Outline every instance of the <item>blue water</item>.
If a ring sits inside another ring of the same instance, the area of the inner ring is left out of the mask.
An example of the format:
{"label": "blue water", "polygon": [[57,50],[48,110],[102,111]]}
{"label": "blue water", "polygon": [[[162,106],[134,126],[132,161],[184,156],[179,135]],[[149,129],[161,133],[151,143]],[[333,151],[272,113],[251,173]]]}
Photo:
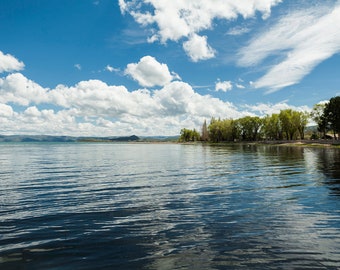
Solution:
{"label": "blue water", "polygon": [[243,145],[215,146],[162,144],[20,143],[1,143],[0,148],[0,269],[233,269],[340,269],[340,149],[325,149]]}

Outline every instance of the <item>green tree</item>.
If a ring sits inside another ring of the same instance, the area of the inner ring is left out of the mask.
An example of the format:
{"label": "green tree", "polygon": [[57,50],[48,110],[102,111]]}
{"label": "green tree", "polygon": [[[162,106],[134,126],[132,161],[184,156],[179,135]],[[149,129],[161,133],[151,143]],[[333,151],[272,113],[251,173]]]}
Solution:
{"label": "green tree", "polygon": [[325,137],[327,132],[327,122],[324,113],[326,105],[325,103],[320,103],[314,105],[311,113],[310,114],[311,119],[318,125],[318,132],[322,133],[323,137]]}
{"label": "green tree", "polygon": [[238,121],[240,127],[241,135],[242,140],[245,140],[250,141],[250,140],[254,141],[258,139],[258,136],[263,123],[262,119],[256,116],[255,117],[247,116],[246,117],[240,118]]}
{"label": "green tree", "polygon": [[188,129],[184,128],[183,128],[180,133],[180,136],[179,141],[181,142],[198,141],[200,138],[200,134],[195,129],[193,130]]}
{"label": "green tree", "polygon": [[201,139],[203,141],[208,141],[209,139],[209,134],[207,126],[206,120],[205,120],[202,126]]}
{"label": "green tree", "polygon": [[279,115],[279,119],[282,127],[282,131],[286,134],[286,138],[287,140],[291,140],[296,139],[299,134],[300,139],[304,139],[304,131],[306,126],[308,122],[308,114],[304,112],[301,112],[295,111],[291,109],[287,109],[285,110],[281,110]]}
{"label": "green tree", "polygon": [[263,131],[266,138],[266,139],[273,140],[278,140],[282,139],[282,132],[281,123],[279,118],[279,114],[273,114],[271,115],[267,115],[263,120],[263,127],[264,131]]}
{"label": "green tree", "polygon": [[279,117],[282,128],[283,133],[287,134],[286,135],[286,139],[289,140],[293,140],[295,135],[297,131],[296,125],[293,122],[293,110],[291,109],[284,109],[286,110],[281,110],[279,114]]}
{"label": "green tree", "polygon": [[222,140],[225,141],[233,141],[235,138],[234,130],[234,125],[235,121],[231,119],[226,119],[221,122],[222,127]]}
{"label": "green tree", "polygon": [[231,119],[224,119],[224,120],[212,118],[208,128],[209,132],[209,137],[212,142],[231,141],[233,141],[236,137],[234,123],[235,125],[235,121]]}
{"label": "green tree", "polygon": [[213,116],[208,127],[209,135],[210,140],[213,142],[219,142],[223,140],[223,131],[222,124],[220,119],[216,120]]}
{"label": "green tree", "polygon": [[339,139],[340,137],[340,96],[336,96],[336,97],[331,98],[329,102],[326,105],[324,111],[324,117],[325,121],[329,124],[330,128],[332,129],[334,134],[334,138],[336,139],[336,134],[338,134]]}
{"label": "green tree", "polygon": [[295,111],[293,114],[293,120],[296,127],[300,135],[300,139],[303,140],[304,138],[305,129],[308,123],[309,115],[308,113],[304,112],[299,112]]}

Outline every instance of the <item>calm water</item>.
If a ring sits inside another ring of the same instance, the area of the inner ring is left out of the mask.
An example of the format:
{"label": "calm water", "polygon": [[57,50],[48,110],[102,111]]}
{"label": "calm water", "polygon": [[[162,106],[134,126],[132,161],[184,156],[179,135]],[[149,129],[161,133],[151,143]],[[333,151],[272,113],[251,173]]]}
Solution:
{"label": "calm water", "polygon": [[0,144],[0,269],[242,269],[340,269],[340,149],[291,148],[267,146],[214,146],[159,144],[32,144]]}

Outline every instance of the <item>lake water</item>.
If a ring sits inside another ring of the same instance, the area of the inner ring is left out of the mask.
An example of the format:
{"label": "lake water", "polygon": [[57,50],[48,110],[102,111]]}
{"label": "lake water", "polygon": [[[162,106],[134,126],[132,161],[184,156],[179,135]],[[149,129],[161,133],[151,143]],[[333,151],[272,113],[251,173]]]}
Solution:
{"label": "lake water", "polygon": [[340,149],[293,148],[289,147],[235,145],[219,146],[165,144],[27,143],[9,144],[1,143],[0,148],[0,269],[221,269],[340,269]]}

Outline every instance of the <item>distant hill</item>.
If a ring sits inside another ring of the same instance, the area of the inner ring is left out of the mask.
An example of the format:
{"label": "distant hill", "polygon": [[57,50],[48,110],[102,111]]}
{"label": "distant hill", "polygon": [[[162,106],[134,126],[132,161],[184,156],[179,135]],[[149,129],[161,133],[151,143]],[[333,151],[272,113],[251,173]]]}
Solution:
{"label": "distant hill", "polygon": [[141,137],[134,135],[130,136],[106,137],[83,137],[61,136],[39,135],[0,135],[0,142],[171,142],[178,141],[179,136],[145,136]]}
{"label": "distant hill", "polygon": [[112,141],[120,142],[133,141],[137,141],[141,139],[138,136],[134,135],[127,137],[120,137],[109,139]]}
{"label": "distant hill", "polygon": [[0,135],[0,142],[98,142],[126,142],[137,141],[141,139],[139,137],[135,135],[122,137],[82,137],[60,136],[38,135],[10,135],[8,136],[4,135]]}
{"label": "distant hill", "polygon": [[77,137],[63,136],[58,136],[38,135],[9,135],[11,136],[0,135],[0,142],[73,142],[77,141]]}

